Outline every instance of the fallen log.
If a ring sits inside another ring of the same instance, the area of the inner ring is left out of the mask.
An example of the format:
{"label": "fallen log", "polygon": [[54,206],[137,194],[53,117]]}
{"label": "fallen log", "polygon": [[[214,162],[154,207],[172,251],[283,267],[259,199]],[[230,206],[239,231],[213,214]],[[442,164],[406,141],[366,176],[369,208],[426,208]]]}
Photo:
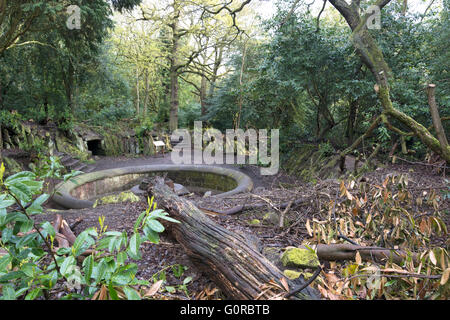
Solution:
{"label": "fallen log", "polygon": [[[357,251],[360,255],[362,260],[366,261],[385,262],[390,260],[399,265],[403,263],[408,257],[408,253],[402,250],[395,250],[379,247],[367,247],[350,244],[319,244],[309,246],[315,250],[319,260],[332,261],[355,260]],[[416,265],[419,260],[419,255],[416,253],[412,253],[411,257]]]}
{"label": "fallen log", "polygon": [[[236,233],[224,228],[209,218],[191,202],[178,196],[166,185],[161,177],[152,178],[148,191],[154,197],[159,207],[164,209],[173,218],[181,222],[168,224],[167,229],[182,246],[191,260],[197,268],[217,284],[229,299],[272,299],[282,297],[288,290],[304,284],[305,280],[301,277],[295,281],[287,280],[280,270],[260,253],[254,241],[243,233]],[[320,295],[316,290],[311,287],[307,287],[296,295],[296,299],[319,299]],[[283,282],[289,287],[287,290]]]}

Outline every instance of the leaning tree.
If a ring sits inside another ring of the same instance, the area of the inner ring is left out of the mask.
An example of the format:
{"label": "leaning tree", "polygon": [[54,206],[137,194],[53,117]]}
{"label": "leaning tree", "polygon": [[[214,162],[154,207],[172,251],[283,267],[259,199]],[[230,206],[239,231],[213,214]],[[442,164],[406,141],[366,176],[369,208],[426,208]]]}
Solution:
{"label": "leaning tree", "polygon": [[[372,13],[368,11],[364,12],[362,8],[361,0],[352,0],[349,4],[344,0],[330,0],[330,2],[339,12],[342,15],[352,31],[351,39],[356,50],[362,62],[368,67],[375,78],[376,82],[374,88],[380,101],[382,107],[380,119],[388,128],[401,135],[415,135],[429,148],[450,163],[450,147],[447,142],[447,140],[442,138],[443,134],[439,128],[439,124],[435,126],[438,133],[438,138],[434,137],[427,128],[403,112],[395,108],[393,105],[390,93],[391,83],[395,78],[384,57],[382,51],[369,30],[368,25],[368,20],[372,17]],[[378,7],[380,11],[393,0],[377,0],[374,5]],[[396,120],[412,132],[406,132],[392,125],[390,120]],[[430,104],[431,113],[436,113],[436,109]],[[430,85],[428,91],[431,97],[433,85]]]}

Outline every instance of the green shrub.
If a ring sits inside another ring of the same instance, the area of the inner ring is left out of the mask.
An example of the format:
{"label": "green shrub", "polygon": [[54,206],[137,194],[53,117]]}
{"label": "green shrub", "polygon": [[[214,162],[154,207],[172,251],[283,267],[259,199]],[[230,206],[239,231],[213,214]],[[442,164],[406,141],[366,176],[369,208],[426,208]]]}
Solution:
{"label": "green shrub", "polygon": [[[0,299],[5,300],[25,299],[32,300],[43,297],[48,300],[58,284],[67,287],[60,299],[139,299],[141,295],[131,286],[140,285],[150,285],[149,281],[136,280],[137,265],[127,261],[141,259],[140,245],[145,241],[159,243],[159,233],[164,232],[164,226],[157,220],[161,219],[179,223],[162,210],[157,210],[152,198],[149,202],[148,209],[141,213],[134,226],[133,234],[130,238],[126,232],[106,231],[107,227],[104,223],[104,217],[99,219],[99,228],[90,228],[80,233],[71,247],[55,249],[54,243],[56,234],[51,223],[45,222],[38,225],[32,218],[43,213],[43,204],[50,198],[49,194],[42,193],[43,181],[33,172],[21,172],[4,179],[5,167],[1,163],[0,170],[0,285],[2,289]],[[61,175],[59,166],[50,164],[46,177],[52,170],[55,176]],[[73,172],[62,177],[66,181],[78,173]],[[84,260],[79,262],[84,254]],[[92,250],[86,255],[87,250]]]}

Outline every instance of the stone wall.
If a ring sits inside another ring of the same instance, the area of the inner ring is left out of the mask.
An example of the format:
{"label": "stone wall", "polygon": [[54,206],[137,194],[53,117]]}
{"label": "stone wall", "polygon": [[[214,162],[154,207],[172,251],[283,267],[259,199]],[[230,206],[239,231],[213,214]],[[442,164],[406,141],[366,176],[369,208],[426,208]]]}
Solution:
{"label": "stone wall", "polygon": [[99,127],[92,128],[82,124],[78,124],[69,132],[62,131],[55,125],[50,124],[46,126],[38,125],[32,121],[22,122],[16,122],[17,123],[3,124],[0,128],[1,132],[3,161],[7,170],[7,174],[11,174],[23,170],[29,170],[28,164],[37,160],[39,154],[54,155],[61,156],[65,154],[82,161],[86,161],[94,155],[99,155],[116,156],[130,154],[152,155],[156,153],[153,144],[153,138],[164,139],[156,134],[150,134],[142,136],[137,136],[132,129],[125,132],[122,130],[113,131]]}

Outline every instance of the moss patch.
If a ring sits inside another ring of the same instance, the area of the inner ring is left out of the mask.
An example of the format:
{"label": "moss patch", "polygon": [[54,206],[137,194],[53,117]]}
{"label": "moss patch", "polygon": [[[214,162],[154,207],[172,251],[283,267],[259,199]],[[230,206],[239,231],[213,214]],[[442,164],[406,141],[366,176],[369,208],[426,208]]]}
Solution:
{"label": "moss patch", "polygon": [[60,135],[56,135],[56,141],[57,149],[61,152],[67,153],[73,157],[83,161],[85,161],[89,159],[89,153],[81,151],[75,146],[74,146],[72,142],[65,137]]}
{"label": "moss patch", "polygon": [[300,277],[301,276],[303,276],[304,279],[307,280],[312,277],[313,274],[308,272],[302,272],[293,270],[286,269],[283,273],[288,279],[293,280],[294,280]]}
{"label": "moss patch", "polygon": [[290,248],[284,252],[281,258],[282,264],[286,267],[314,268],[317,268],[320,264],[319,260],[316,253],[310,250],[306,249],[294,248]]}
{"label": "moss patch", "polygon": [[116,195],[112,195],[106,196],[96,200],[94,204],[94,208],[99,205],[111,204],[127,202],[139,202],[141,199],[137,196],[131,192],[126,191],[128,192],[121,192],[120,194]]}

